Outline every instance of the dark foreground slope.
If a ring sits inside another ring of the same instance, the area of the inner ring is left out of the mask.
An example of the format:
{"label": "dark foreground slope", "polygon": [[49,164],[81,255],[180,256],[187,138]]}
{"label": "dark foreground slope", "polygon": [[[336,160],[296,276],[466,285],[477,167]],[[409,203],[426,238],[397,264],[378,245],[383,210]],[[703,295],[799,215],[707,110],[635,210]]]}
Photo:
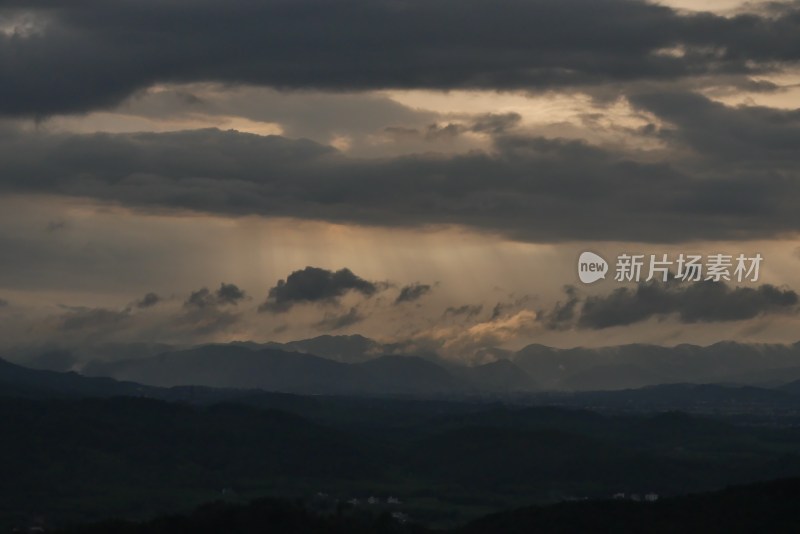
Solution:
{"label": "dark foreground slope", "polygon": [[351,506],[342,505],[329,512],[319,512],[299,503],[263,498],[246,505],[235,505],[219,502],[203,506],[189,515],[164,517],[144,523],[112,521],[62,530],[59,534],[223,534],[246,534],[258,532],[272,532],[284,534],[417,534],[431,533],[467,534],[646,533],[650,534],[697,533],[797,533],[800,528],[800,479],[788,479],[726,489],[718,492],[665,499],[653,503],[613,500],[570,502],[547,506],[535,506],[489,515],[458,528],[447,530],[433,530],[405,521],[404,516],[388,512],[378,513],[358,510]]}
{"label": "dark foreground slope", "polygon": [[29,400],[0,397],[0,423],[7,438],[0,441],[0,529],[28,525],[40,519],[52,526],[116,517],[139,520],[189,510],[201,503],[223,498],[240,503],[266,496],[305,500],[323,492],[331,502],[357,499],[363,508],[372,496],[385,503],[392,496],[402,502],[394,509],[425,525],[452,526],[494,511],[526,505],[584,498],[605,498],[617,492],[675,495],[800,474],[800,430],[793,428],[752,428],[675,413],[643,416],[605,416],[586,411],[482,404],[363,399],[334,399],[265,395],[265,405],[280,405],[280,409],[232,404],[197,406],[140,398]]}
{"label": "dark foreground slope", "polygon": [[430,534],[434,531],[418,525],[399,520],[387,512],[377,514],[357,511],[350,507],[341,507],[333,513],[322,513],[310,509],[301,503],[275,499],[260,499],[244,506],[219,501],[202,506],[189,515],[168,516],[141,523],[113,520],[58,530],[57,534],[250,534],[263,533],[286,534]]}
{"label": "dark foreground slope", "polygon": [[794,478],[725,489],[718,492],[665,499],[652,503],[625,501],[597,501],[574,503],[563,503],[551,506],[536,506],[490,515],[453,531],[457,534],[492,534],[564,533],[568,532],[665,534],[682,533],[793,533],[800,532],[800,479]]}

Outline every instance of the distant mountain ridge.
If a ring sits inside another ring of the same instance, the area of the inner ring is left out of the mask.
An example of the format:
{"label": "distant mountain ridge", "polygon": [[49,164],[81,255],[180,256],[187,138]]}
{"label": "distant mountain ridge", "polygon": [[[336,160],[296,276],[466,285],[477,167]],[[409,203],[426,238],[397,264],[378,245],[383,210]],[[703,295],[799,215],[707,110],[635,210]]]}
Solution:
{"label": "distant mountain ridge", "polygon": [[432,395],[508,388],[505,384],[495,378],[484,380],[480,369],[471,370],[467,376],[460,376],[427,359],[415,356],[383,355],[358,363],[343,363],[306,353],[285,351],[273,348],[248,348],[240,344],[227,345],[209,345],[186,350],[168,352],[155,357],[104,363],[95,362],[84,368],[84,374],[91,376],[104,376],[162,387],[198,385],[220,388],[240,388],[295,393],[318,394],[387,394]]}
{"label": "distant mountain ridge", "polygon": [[284,350],[307,353],[336,361],[342,363],[362,363],[387,353],[386,349],[383,345],[376,341],[360,335],[324,335],[313,338],[280,344],[271,342],[267,346]]}
{"label": "distant mountain ridge", "polygon": [[788,345],[722,342],[707,346],[682,344],[673,347],[639,344],[593,348],[581,347],[562,349],[533,344],[516,351],[484,351],[485,355],[496,359],[480,365],[466,366],[453,359],[445,359],[433,353],[408,353],[410,345],[400,343],[386,345],[362,336],[325,336],[283,343],[239,342],[198,346],[186,349],[166,349],[158,355],[121,359],[114,354],[85,363],[81,372],[87,376],[106,377],[163,387],[185,385],[320,394],[401,394],[421,395],[492,392],[507,393],[545,391],[610,391],[635,389],[664,384],[713,384],[746,385],[772,388],[800,380],[800,343]]}
{"label": "distant mountain ridge", "polygon": [[575,391],[629,389],[661,384],[682,383],[730,383],[758,385],[765,384],[774,385],[800,379],[800,342],[791,345],[769,344],[744,344],[732,342],[720,342],[706,347],[684,344],[671,347],[637,344],[610,347],[558,349],[541,345],[530,345],[511,355],[510,359],[534,378],[547,390],[571,390]]}
{"label": "distant mountain ridge", "polygon": [[[540,345],[530,345],[516,352],[496,352],[501,358],[486,364],[470,367],[432,356],[396,355],[397,345],[385,345],[361,336],[321,336],[317,338],[286,343],[212,345],[181,351],[169,351],[155,358],[89,365],[84,372],[96,376],[106,376],[156,385],[168,386],[191,383],[217,387],[252,387],[281,391],[311,393],[342,393],[409,392],[424,393],[462,391],[594,391],[634,389],[662,384],[689,383],[699,384],[716,383],[775,386],[800,379],[800,343],[788,345],[723,342],[705,346],[683,344],[673,347],[639,344],[594,348],[559,349]],[[368,364],[388,357],[397,358],[394,371],[383,371]]]}
{"label": "distant mountain ridge", "polygon": [[8,396],[38,398],[43,396],[50,397],[81,397],[92,396],[96,397],[119,396],[140,396],[152,393],[152,388],[135,383],[118,381],[107,377],[86,377],[73,372],[62,372],[32,369],[17,365],[0,359],[0,393]]}
{"label": "distant mountain ridge", "polygon": [[[343,401],[363,397],[375,402],[382,397],[400,396],[409,398],[487,401],[532,406],[557,406],[593,410],[605,413],[658,413],[678,410],[695,414],[740,417],[778,417],[792,425],[800,419],[800,382],[793,382],[777,388],[769,388],[728,384],[667,384],[620,390],[562,392],[556,391],[530,391],[537,384],[508,359],[470,368],[444,368],[424,359],[400,356],[384,356],[363,364],[344,364],[320,359],[314,356],[285,353],[272,360],[244,347],[237,348],[251,353],[224,373],[217,372],[219,355],[226,357],[231,354],[224,346],[214,346],[217,356],[205,356],[205,365],[196,366],[196,374],[185,374],[183,370],[194,365],[191,350],[179,355],[165,355],[154,359],[112,364],[116,369],[95,370],[144,379],[154,373],[159,385],[147,385],[105,377],[86,377],[73,372],[57,372],[25,368],[0,359],[0,397],[40,399],[73,398],[142,397],[200,405],[228,402],[283,409],[296,403],[304,408],[299,413],[306,415],[307,402],[313,399],[340,397]],[[277,385],[262,382],[251,361],[263,357],[267,366],[277,370],[274,359],[288,364],[288,370],[311,369],[312,375],[290,384],[283,374],[274,373],[271,378]],[[322,378],[314,371],[319,363],[332,372]],[[249,382],[243,382],[239,374],[247,375]],[[173,384],[198,381],[190,386]],[[248,387],[224,385],[232,383],[244,384]],[[210,382],[216,386],[202,385],[199,381]]]}

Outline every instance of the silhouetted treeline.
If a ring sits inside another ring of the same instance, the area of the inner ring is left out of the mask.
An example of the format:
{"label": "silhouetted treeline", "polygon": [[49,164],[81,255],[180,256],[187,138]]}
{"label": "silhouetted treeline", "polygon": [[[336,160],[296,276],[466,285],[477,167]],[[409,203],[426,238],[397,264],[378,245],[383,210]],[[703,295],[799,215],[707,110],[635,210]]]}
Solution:
{"label": "silhouetted treeline", "polygon": [[467,534],[646,533],[650,534],[699,533],[797,533],[800,526],[800,479],[789,479],[733,488],[718,492],[665,499],[653,503],[616,500],[569,502],[548,506],[535,506],[489,515],[462,527],[448,530],[433,530],[413,524],[400,522],[387,513],[377,515],[340,509],[337,513],[320,515],[299,504],[280,500],[262,499],[246,505],[215,503],[201,507],[190,515],[166,517],[143,523],[112,521],[60,530],[58,534],[248,534],[265,533],[288,534]]}

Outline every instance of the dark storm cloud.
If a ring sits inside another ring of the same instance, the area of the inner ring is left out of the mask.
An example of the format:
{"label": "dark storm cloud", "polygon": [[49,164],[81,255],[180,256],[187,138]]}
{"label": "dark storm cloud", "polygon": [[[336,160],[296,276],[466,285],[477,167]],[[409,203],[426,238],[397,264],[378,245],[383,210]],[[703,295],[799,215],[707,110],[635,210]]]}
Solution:
{"label": "dark storm cloud", "polygon": [[368,297],[372,295],[378,291],[378,284],[362,279],[346,268],[337,271],[333,271],[309,266],[304,269],[292,272],[285,280],[279,280],[276,286],[270,289],[266,301],[259,307],[259,311],[282,312],[288,311],[294,304],[324,302],[334,302],[348,292],[354,291]]}
{"label": "dark storm cloud", "polygon": [[357,308],[351,307],[347,313],[336,315],[328,315],[320,321],[314,324],[315,328],[322,331],[332,331],[339,330],[358,323],[364,320],[364,316],[358,312]]}
{"label": "dark storm cloud", "polygon": [[492,136],[493,149],[454,155],[419,154],[382,158],[355,158],[314,142],[210,129],[167,133],[108,134],[83,135],[7,132],[0,143],[0,192],[34,192],[94,198],[136,207],[163,207],[233,215],[283,216],[369,225],[413,227],[434,224],[458,224],[501,233],[513,239],[544,242],[605,239],[656,242],[672,242],[700,239],[745,239],[769,237],[800,230],[800,212],[795,208],[800,194],[800,115],[795,111],[723,106],[698,95],[682,93],[650,93],[631,97],[635,106],[658,116],[669,125],[641,133],[666,140],[668,147],[657,157],[590,145],[585,142],[501,133]]}
{"label": "dark storm cloud", "polygon": [[445,310],[444,315],[447,316],[463,316],[467,318],[471,318],[476,316],[480,314],[483,309],[483,305],[479,304],[475,305],[464,305],[457,307],[449,307]]}
{"label": "dark storm cloud", "polygon": [[667,142],[680,142],[694,149],[705,158],[713,158],[715,165],[726,162],[731,165],[740,165],[743,161],[754,162],[760,161],[773,166],[786,165],[797,166],[800,162],[800,110],[785,110],[756,106],[729,107],[694,93],[680,92],[664,92],[632,95],[629,99],[633,105],[653,113],[674,126],[658,133]]}
{"label": "dark storm cloud", "polygon": [[246,298],[246,293],[235,285],[231,284],[222,283],[219,289],[212,293],[208,288],[202,288],[196,291],[192,292],[184,304],[185,307],[204,308],[225,305],[237,305],[238,302]]}
{"label": "dark storm cloud", "polygon": [[506,315],[513,314],[519,311],[530,301],[531,297],[527,294],[510,301],[499,302],[495,305],[490,316],[489,321],[494,321]]}
{"label": "dark storm cloud", "polygon": [[234,304],[246,298],[246,293],[235,285],[222,283],[219,289],[216,291],[215,296],[217,300],[221,304]]}
{"label": "dark storm cloud", "polygon": [[398,138],[423,138],[427,140],[436,140],[444,138],[454,138],[465,133],[482,133],[494,135],[499,135],[517,126],[521,122],[522,116],[516,113],[494,114],[490,113],[479,115],[466,122],[449,122],[445,124],[431,123],[426,128],[420,129],[398,126],[390,126],[383,129],[384,133],[392,135]]}
{"label": "dark storm cloud", "polygon": [[[132,302],[124,308],[91,307],[60,305],[61,311],[45,318],[30,316],[24,319],[29,326],[23,329],[23,344],[28,344],[30,335],[24,335],[25,330],[36,331],[35,342],[43,345],[98,348],[107,343],[137,343],[142,339],[158,339],[181,345],[214,340],[213,335],[227,331],[245,318],[245,312],[232,305],[248,297],[233,284],[224,284],[215,292],[204,289],[194,292],[183,307],[179,302],[167,302],[153,293],[149,293],[140,300]],[[140,346],[131,357],[151,352]],[[119,347],[108,348],[109,352],[119,356]],[[47,366],[55,367],[55,360]]]}
{"label": "dark storm cloud", "polygon": [[[633,324],[655,318],[674,316],[683,323],[740,321],[768,314],[797,312],[798,296],[795,291],[766,284],[756,287],[732,287],[722,282],[704,281],[695,283],[665,282],[654,281],[649,283],[641,283],[634,288],[621,287],[604,296],[590,296],[585,299],[578,315],[572,312],[560,317],[550,314],[548,326],[552,328],[567,327],[571,322],[581,328],[599,329]],[[573,303],[573,310],[577,305],[574,289],[567,303]]]}
{"label": "dark storm cloud", "polygon": [[53,233],[58,232],[64,230],[68,227],[68,223],[63,220],[52,220],[47,222],[46,229],[47,233]]}
{"label": "dark storm cloud", "polygon": [[[111,2],[77,0],[65,3],[20,0],[4,3],[4,12],[10,21],[22,15],[35,23],[0,37],[0,114],[41,116],[61,112],[79,112],[113,105],[138,89],[162,82],[212,81],[266,85],[274,87],[349,90],[396,88],[438,88],[533,89],[635,80],[671,80],[679,77],[760,73],[776,63],[800,58],[800,17],[793,3],[767,17],[751,14],[728,18],[707,14],[682,14],[664,6],[629,0],[510,0],[499,5],[489,0],[391,1],[361,0],[234,1],[200,0],[188,6],[176,0],[150,0]],[[678,46],[685,50],[681,58],[657,52]]]}
{"label": "dark storm cloud", "polygon": [[501,114],[486,114],[476,117],[468,127],[469,131],[476,132],[484,132],[497,135],[518,125],[521,121],[522,117],[517,113],[512,112]]}
{"label": "dark storm cloud", "polygon": [[185,313],[176,315],[170,318],[169,326],[174,329],[184,332],[190,340],[196,336],[203,336],[225,331],[227,329],[237,323],[242,319],[242,314],[230,312],[216,306],[208,306],[204,307],[188,307],[183,309]]}
{"label": "dark storm cloud", "polygon": [[501,317],[505,309],[505,305],[502,303],[497,303],[494,307],[491,314],[490,319],[490,321],[493,321]]}
{"label": "dark storm cloud", "polygon": [[148,308],[152,307],[159,303],[162,299],[155,293],[151,292],[146,294],[143,298],[136,302],[136,307],[141,309]]}
{"label": "dark storm cloud", "polygon": [[130,309],[119,310],[115,310],[103,308],[89,308],[77,307],[71,309],[60,317],[59,322],[59,326],[61,330],[72,331],[106,331],[114,329],[124,324],[131,318]]}
{"label": "dark storm cloud", "polygon": [[567,299],[563,301],[558,301],[552,310],[543,315],[548,329],[557,330],[563,328],[572,323],[579,308],[580,300],[577,289],[573,286],[569,285],[564,287],[564,291]]}
{"label": "dark storm cloud", "polygon": [[399,304],[407,302],[412,302],[417,300],[429,293],[432,289],[431,285],[416,283],[402,287],[400,292],[395,301],[395,304]]}
{"label": "dark storm cloud", "polygon": [[171,314],[167,320],[167,328],[181,332],[185,332],[190,336],[205,336],[224,331],[238,322],[242,319],[243,314],[232,311],[242,301],[248,298],[246,293],[234,284],[222,283],[216,291],[212,291],[205,287],[191,293],[179,312]]}
{"label": "dark storm cloud", "polygon": [[183,305],[186,307],[193,307],[202,308],[208,306],[213,305],[214,300],[212,295],[208,288],[202,288],[194,292],[193,291]]}

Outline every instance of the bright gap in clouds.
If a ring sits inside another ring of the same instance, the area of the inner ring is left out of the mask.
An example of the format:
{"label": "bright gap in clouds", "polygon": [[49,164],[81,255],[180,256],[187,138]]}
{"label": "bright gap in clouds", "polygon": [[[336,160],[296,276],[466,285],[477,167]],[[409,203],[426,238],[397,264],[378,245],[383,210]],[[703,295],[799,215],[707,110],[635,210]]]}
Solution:
{"label": "bright gap in clouds", "polygon": [[[468,126],[484,116],[519,115],[519,122],[509,124],[506,133],[582,140],[598,144],[625,145],[635,149],[652,149],[661,146],[654,139],[641,136],[635,132],[651,123],[660,124],[656,118],[633,108],[623,97],[603,103],[578,92],[563,93],[549,92],[528,94],[520,92],[407,90],[336,94],[313,92],[285,93],[266,88],[248,86],[224,87],[217,84],[198,83],[177,85],[159,85],[139,92],[114,109],[81,115],[58,115],[43,120],[23,122],[24,128],[57,133],[106,133],[159,132],[207,128],[229,129],[260,135],[281,135],[291,138],[306,138],[358,157],[385,157],[404,154],[435,152],[450,154],[492,149],[491,131],[472,131]],[[453,126],[458,127],[457,134],[448,133]]]}

